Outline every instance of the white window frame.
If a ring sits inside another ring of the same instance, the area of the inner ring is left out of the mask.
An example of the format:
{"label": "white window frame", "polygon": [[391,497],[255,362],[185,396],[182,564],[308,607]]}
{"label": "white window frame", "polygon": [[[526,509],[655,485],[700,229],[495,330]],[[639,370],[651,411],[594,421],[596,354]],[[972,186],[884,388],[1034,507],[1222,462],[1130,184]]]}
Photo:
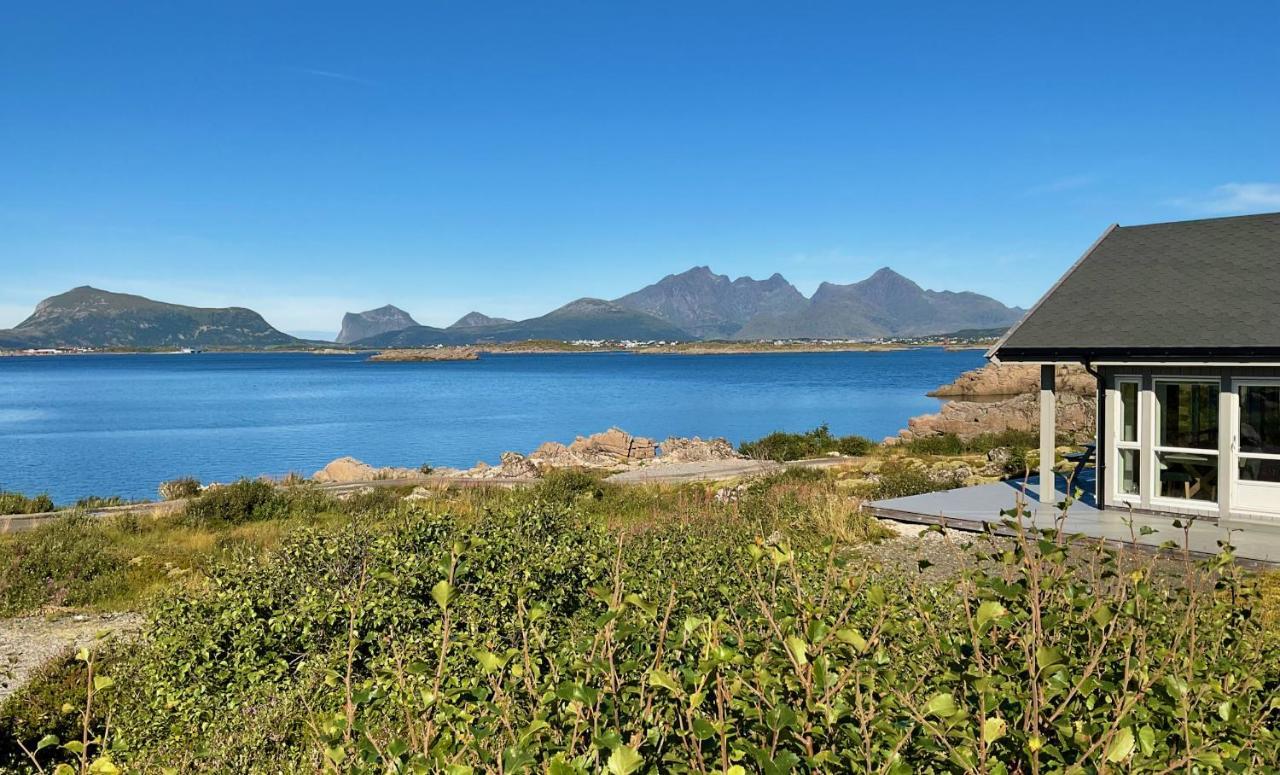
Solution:
{"label": "white window frame", "polygon": [[[1111,473],[1108,477],[1111,500],[1132,505],[1141,504],[1142,477],[1146,475],[1142,464],[1143,418],[1142,406],[1144,393],[1141,375],[1117,375],[1113,380],[1113,389],[1115,393],[1113,417],[1110,426],[1112,462],[1108,467]],[[1121,491],[1121,467],[1119,462],[1121,450],[1134,450],[1137,454],[1137,469],[1139,476],[1139,491],[1135,493],[1126,493]],[[1122,385],[1131,384],[1135,386],[1135,440],[1126,442],[1123,438],[1124,417]]]}
{"label": "white window frame", "polygon": [[[1238,505],[1237,492],[1239,484],[1239,462],[1242,457],[1259,459],[1280,460],[1280,454],[1245,452],[1241,450],[1240,429],[1240,422],[1243,415],[1243,407],[1240,401],[1240,388],[1253,386],[1272,387],[1280,386],[1280,379],[1255,377],[1237,377],[1230,381],[1233,410],[1230,427],[1231,441],[1229,471],[1229,479],[1232,490],[1232,511],[1253,514],[1275,514]],[[1280,489],[1280,483],[1270,482],[1250,481],[1247,485]]]}
{"label": "white window frame", "polygon": [[[1223,494],[1219,491],[1216,499],[1211,501],[1187,498],[1172,498],[1159,495],[1160,486],[1159,471],[1159,454],[1164,453],[1178,453],[1214,456],[1217,460],[1219,473],[1222,469],[1224,455],[1220,444],[1210,448],[1197,448],[1161,446],[1159,442],[1162,425],[1162,407],[1159,397],[1159,386],[1163,383],[1193,383],[1217,385],[1220,392],[1222,380],[1218,377],[1200,375],[1188,376],[1160,374],[1152,376],[1151,409],[1152,427],[1150,431],[1151,446],[1149,463],[1143,474],[1151,478],[1150,503],[1153,507],[1217,513]],[[1218,417],[1219,429],[1224,421],[1219,407]]]}

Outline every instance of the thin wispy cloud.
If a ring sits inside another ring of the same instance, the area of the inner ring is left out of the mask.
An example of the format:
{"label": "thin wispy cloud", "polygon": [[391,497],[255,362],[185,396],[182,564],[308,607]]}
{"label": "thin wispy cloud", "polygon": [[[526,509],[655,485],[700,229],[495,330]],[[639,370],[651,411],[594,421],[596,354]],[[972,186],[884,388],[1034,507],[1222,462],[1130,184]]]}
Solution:
{"label": "thin wispy cloud", "polygon": [[1207,195],[1171,200],[1173,205],[1201,213],[1220,215],[1250,213],[1280,210],[1280,183],[1258,182],[1232,182],[1215,187]]}
{"label": "thin wispy cloud", "polygon": [[285,68],[290,72],[308,76],[365,85],[378,85],[375,81],[349,74],[340,72],[320,69],[303,67],[290,67]]}
{"label": "thin wispy cloud", "polygon": [[1030,187],[1023,193],[1028,196],[1038,196],[1077,190],[1091,186],[1099,182],[1100,176],[1093,173],[1081,174],[1066,176]]}

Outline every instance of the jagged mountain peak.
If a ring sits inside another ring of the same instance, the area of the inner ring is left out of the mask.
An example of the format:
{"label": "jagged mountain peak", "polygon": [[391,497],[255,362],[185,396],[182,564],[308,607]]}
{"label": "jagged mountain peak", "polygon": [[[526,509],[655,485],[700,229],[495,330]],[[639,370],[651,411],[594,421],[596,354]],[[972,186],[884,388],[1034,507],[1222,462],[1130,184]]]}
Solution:
{"label": "jagged mountain peak", "polygon": [[388,304],[381,307],[358,313],[346,313],[343,317],[340,332],[335,342],[347,344],[380,334],[402,330],[419,325],[408,313],[393,305]]}

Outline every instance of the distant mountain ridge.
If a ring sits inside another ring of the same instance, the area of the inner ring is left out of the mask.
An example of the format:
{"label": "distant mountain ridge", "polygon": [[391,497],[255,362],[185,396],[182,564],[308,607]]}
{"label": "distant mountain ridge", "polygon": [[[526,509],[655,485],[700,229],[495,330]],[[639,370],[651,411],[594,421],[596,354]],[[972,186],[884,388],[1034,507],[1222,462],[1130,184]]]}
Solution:
{"label": "distant mountain ridge", "polygon": [[[507,342],[535,339],[582,340],[685,341],[700,339],[767,340],[776,339],[869,339],[938,335],[965,330],[1007,329],[1025,312],[978,293],[927,290],[886,266],[860,282],[848,284],[822,283],[809,299],[778,273],[758,282],[750,277],[728,278],[700,265],[613,300],[582,298],[539,317],[516,321],[469,312],[447,328],[420,325],[405,311],[391,305],[344,316],[337,342],[375,348]],[[13,329],[0,330],[0,348],[55,347],[231,347],[260,348],[307,343],[270,326],[257,312],[243,308],[196,308],[82,286],[40,302],[32,315]]]}
{"label": "distant mountain ridge", "polygon": [[378,348],[467,344],[489,342],[508,342],[544,339],[565,341],[592,340],[681,341],[693,338],[689,333],[655,316],[629,309],[614,302],[591,298],[582,298],[561,307],[545,315],[523,321],[444,328],[418,326],[374,336],[357,342],[359,346]]}
{"label": "distant mountain ridge", "polygon": [[359,313],[346,313],[342,320],[340,332],[335,340],[338,343],[347,344],[386,332],[401,330],[418,324],[407,312],[389,304],[379,308]]}
{"label": "distant mountain ridge", "polygon": [[1007,306],[994,299],[977,293],[928,290],[885,266],[861,282],[843,285],[823,282],[803,307],[780,315],[761,315],[750,321],[734,334],[732,338],[742,340],[788,338],[812,339],[829,338],[862,339],[932,335],[967,329],[1007,328],[1021,318],[1026,310]]}
{"label": "distant mountain ridge", "polygon": [[484,326],[512,324],[517,321],[504,318],[500,318],[490,317],[477,311],[472,311],[463,316],[449,326],[449,329],[460,329]]}
{"label": "distant mountain ridge", "polygon": [[200,308],[155,301],[141,296],[110,292],[87,286],[82,286],[41,301],[30,316],[12,329],[0,331],[0,347],[244,347],[254,348],[298,344],[303,341],[273,328],[257,312],[241,307]]}
{"label": "distant mountain ridge", "polygon": [[702,339],[730,339],[750,321],[761,316],[779,316],[800,312],[808,300],[790,283],[777,273],[762,282],[744,276],[731,281],[728,276],[715,274],[705,265],[677,274],[668,275],[658,282],[615,300],[618,304],[659,317]]}

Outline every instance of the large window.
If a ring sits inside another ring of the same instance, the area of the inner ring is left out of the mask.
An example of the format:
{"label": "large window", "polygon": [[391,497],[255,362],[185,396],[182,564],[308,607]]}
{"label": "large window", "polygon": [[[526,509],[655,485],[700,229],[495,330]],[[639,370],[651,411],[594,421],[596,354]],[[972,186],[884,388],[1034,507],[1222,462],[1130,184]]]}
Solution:
{"label": "large window", "polygon": [[1139,410],[1140,382],[1136,379],[1122,378],[1117,380],[1118,405],[1116,436],[1117,455],[1115,463],[1116,479],[1116,493],[1121,496],[1138,496],[1140,492],[1141,470],[1140,461]]}
{"label": "large window", "polygon": [[1241,482],[1280,482],[1280,385],[1266,384],[1245,385],[1237,387],[1240,405],[1238,477]]}
{"label": "large window", "polygon": [[1217,501],[1219,426],[1218,405],[1220,386],[1218,381],[1158,380],[1154,383],[1157,406],[1157,434],[1155,450],[1156,470],[1158,478],[1158,497],[1211,502]]}

